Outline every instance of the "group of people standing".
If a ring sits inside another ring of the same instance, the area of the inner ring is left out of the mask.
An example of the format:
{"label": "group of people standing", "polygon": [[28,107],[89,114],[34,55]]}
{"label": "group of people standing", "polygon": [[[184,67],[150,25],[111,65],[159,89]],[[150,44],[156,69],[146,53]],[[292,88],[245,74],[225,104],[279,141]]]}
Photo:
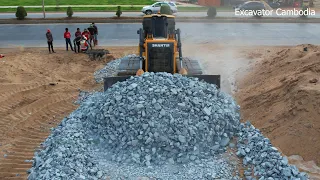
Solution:
{"label": "group of people standing", "polygon": [[[84,50],[88,50],[90,44],[91,47],[92,42],[94,45],[98,45],[97,34],[98,36],[98,29],[94,22],[91,24],[90,24],[89,28],[84,29],[84,30],[82,33],[79,27],[75,33],[75,38],[73,41],[74,47],[72,46],[71,39],[71,33],[70,33],[68,28],[65,28],[64,36],[66,44],[66,49],[68,52],[68,48],[70,45],[71,50],[76,52],[76,54],[78,49],[78,54],[80,51],[81,41],[84,41],[86,49]],[[48,45],[49,53],[55,53],[53,49],[53,37],[51,32],[50,29],[48,29],[46,35]]]}

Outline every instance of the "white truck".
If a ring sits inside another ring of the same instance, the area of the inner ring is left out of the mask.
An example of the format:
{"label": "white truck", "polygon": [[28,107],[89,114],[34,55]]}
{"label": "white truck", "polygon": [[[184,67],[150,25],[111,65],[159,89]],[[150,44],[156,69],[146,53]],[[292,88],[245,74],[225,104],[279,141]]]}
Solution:
{"label": "white truck", "polygon": [[172,13],[177,13],[178,11],[176,4],[173,2],[168,2],[165,1],[161,2],[157,2],[149,6],[144,6],[141,11],[143,13],[147,15],[153,14],[157,14],[160,10],[161,6],[165,4],[169,5],[172,11]]}

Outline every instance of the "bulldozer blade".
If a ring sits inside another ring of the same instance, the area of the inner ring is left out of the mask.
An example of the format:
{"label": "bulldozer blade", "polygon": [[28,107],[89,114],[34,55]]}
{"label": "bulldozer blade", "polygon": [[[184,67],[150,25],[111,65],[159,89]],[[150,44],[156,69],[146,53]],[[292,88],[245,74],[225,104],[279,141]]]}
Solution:
{"label": "bulldozer blade", "polygon": [[116,76],[114,77],[110,77],[104,78],[104,91],[105,91],[113,85],[118,82],[122,82],[125,81],[131,77],[132,76]]}
{"label": "bulldozer blade", "polygon": [[[199,63],[198,60],[191,59],[187,57],[183,57],[182,60],[183,69],[184,67],[187,71],[188,75],[199,75],[203,74],[202,68],[201,68]],[[177,61],[177,65],[178,73],[181,69],[181,66],[178,58]]]}
{"label": "bulldozer blade", "polygon": [[106,54],[110,54],[108,50],[102,49],[92,49],[90,50],[89,50],[86,52],[91,60],[102,59],[104,57],[105,57]]}
{"label": "bulldozer blade", "polygon": [[[208,83],[211,84],[215,84],[219,90],[220,88],[220,84],[221,80],[220,79],[220,75],[185,75],[188,77],[194,78],[198,78],[199,81],[203,81]],[[112,77],[104,78],[104,91],[105,91],[113,85],[118,82],[122,82],[125,81],[131,77],[133,76],[114,76],[116,77]]]}
{"label": "bulldozer blade", "polygon": [[118,69],[119,71],[118,76],[128,76],[135,75],[138,70],[140,67],[140,57],[136,56],[132,56],[134,57],[126,57],[122,59],[119,65]]}

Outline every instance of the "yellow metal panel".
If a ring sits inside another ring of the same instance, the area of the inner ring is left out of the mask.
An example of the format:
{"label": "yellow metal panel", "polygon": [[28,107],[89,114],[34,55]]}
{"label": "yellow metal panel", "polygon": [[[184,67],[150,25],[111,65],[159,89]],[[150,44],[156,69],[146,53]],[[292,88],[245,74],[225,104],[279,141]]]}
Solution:
{"label": "yellow metal panel", "polygon": [[167,39],[163,38],[165,39],[146,39],[145,43],[146,42],[148,42],[153,43],[151,42],[158,43],[172,43],[177,42],[175,40]]}

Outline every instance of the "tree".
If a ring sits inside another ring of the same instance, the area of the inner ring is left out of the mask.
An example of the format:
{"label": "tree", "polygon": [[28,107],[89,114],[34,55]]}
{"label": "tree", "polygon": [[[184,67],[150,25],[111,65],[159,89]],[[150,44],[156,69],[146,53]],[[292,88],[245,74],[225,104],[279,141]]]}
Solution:
{"label": "tree", "polygon": [[160,9],[160,13],[163,14],[172,15],[172,11],[169,5],[165,4],[163,5],[162,5]]}
{"label": "tree", "polygon": [[73,15],[73,12],[72,7],[69,6],[67,9],[67,15],[70,19]]}
{"label": "tree", "polygon": [[27,15],[27,13],[24,7],[23,6],[19,6],[18,8],[17,6],[16,16],[18,20],[23,20]]}
{"label": "tree", "polygon": [[60,5],[59,7],[60,3],[60,0],[56,0],[56,8],[55,6],[56,10],[60,10]]}
{"label": "tree", "polygon": [[122,13],[121,8],[121,6],[119,6],[117,7],[116,16],[119,18],[120,17]]}
{"label": "tree", "polygon": [[207,16],[211,18],[214,18],[216,16],[217,12],[215,7],[209,7],[209,8],[207,12]]}
{"label": "tree", "polygon": [[42,1],[43,15],[45,19],[45,5],[44,0],[42,0]]}
{"label": "tree", "polygon": [[[309,7],[305,5],[302,6],[302,10],[303,12],[307,11],[307,10]],[[302,18],[307,18],[308,17],[307,14],[303,14],[299,16]]]}

